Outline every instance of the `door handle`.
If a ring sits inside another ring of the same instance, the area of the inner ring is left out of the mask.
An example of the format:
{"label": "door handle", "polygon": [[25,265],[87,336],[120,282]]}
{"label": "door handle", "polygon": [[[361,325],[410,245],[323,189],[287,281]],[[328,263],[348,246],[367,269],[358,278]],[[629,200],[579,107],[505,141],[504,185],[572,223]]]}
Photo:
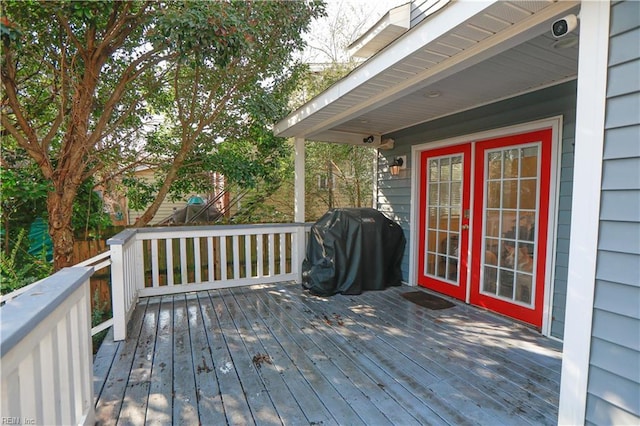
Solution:
{"label": "door handle", "polygon": [[462,230],[467,230],[469,229],[469,225],[467,224],[463,224],[462,226]]}

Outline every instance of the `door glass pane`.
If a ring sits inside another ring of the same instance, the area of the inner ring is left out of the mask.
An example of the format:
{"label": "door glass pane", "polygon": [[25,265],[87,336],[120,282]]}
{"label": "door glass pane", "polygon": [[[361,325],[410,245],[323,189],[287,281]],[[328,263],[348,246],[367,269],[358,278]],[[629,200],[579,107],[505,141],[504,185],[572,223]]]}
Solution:
{"label": "door glass pane", "polygon": [[531,212],[520,212],[518,222],[518,239],[522,241],[534,241],[535,237],[535,211]]}
{"label": "door glass pane", "polygon": [[462,197],[462,183],[460,182],[452,182],[451,185],[451,196],[450,200],[452,206],[461,206]]}
{"label": "door glass pane", "polygon": [[428,210],[428,216],[427,220],[428,220],[427,226],[430,228],[433,228],[437,222],[437,208],[435,207],[429,207]]}
{"label": "door glass pane", "polygon": [[516,287],[515,296],[517,301],[522,302],[526,304],[530,304],[532,297],[532,275],[528,274],[518,273],[516,276]]}
{"label": "door glass pane", "polygon": [[438,229],[443,230],[448,230],[449,228],[449,208],[447,207],[440,207],[439,210],[440,214],[439,216]]}
{"label": "door glass pane", "polygon": [[439,188],[439,204],[443,206],[445,206],[449,205],[449,182],[441,182]]}
{"label": "door glass pane", "polygon": [[438,169],[439,161],[436,159],[429,161],[429,182],[436,182],[439,180],[439,176]]}
{"label": "door glass pane", "polygon": [[509,299],[513,299],[513,289],[514,271],[507,269],[502,269],[502,267],[499,271],[498,288],[498,295]]}
{"label": "door glass pane", "polygon": [[487,195],[487,200],[486,204],[488,208],[499,208],[501,200],[501,181],[493,182],[488,182]]}
{"label": "door glass pane", "polygon": [[513,209],[517,208],[518,186],[518,180],[509,180],[503,182],[502,195],[502,207],[504,208]]}
{"label": "door glass pane", "polygon": [[435,255],[431,253],[430,252],[427,256],[426,268],[425,275],[435,275]]}
{"label": "door glass pane", "polygon": [[516,237],[516,216],[517,212],[514,210],[502,210],[501,213],[502,217],[501,226],[501,234],[503,238],[508,238],[514,240]]}
{"label": "door glass pane", "polygon": [[494,267],[489,266],[485,266],[484,269],[483,282],[483,286],[482,291],[487,293],[496,294],[497,288],[497,279],[498,269]]}
{"label": "door glass pane", "polygon": [[489,153],[488,160],[488,179],[500,179],[502,176],[502,162],[501,160],[502,156],[500,152],[493,152]]}
{"label": "door glass pane", "polygon": [[486,236],[493,237],[499,237],[500,233],[500,210],[486,210],[485,215],[485,220],[486,226],[485,232]]}
{"label": "door glass pane", "polygon": [[459,277],[458,264],[460,250],[459,245],[460,220],[463,183],[462,163],[463,159],[462,155],[429,159],[429,175],[427,199],[427,221],[426,232],[425,275],[457,283]]}
{"label": "door glass pane", "polygon": [[536,177],[538,173],[537,169],[538,159],[538,149],[537,145],[532,147],[528,147],[521,150],[521,157],[522,164],[521,177]]}
{"label": "door glass pane", "polygon": [[454,182],[462,182],[463,169],[462,166],[462,157],[459,156],[451,158],[451,171],[452,175],[451,180]]}
{"label": "door glass pane", "polygon": [[539,176],[538,168],[540,151],[538,144],[523,147],[491,150],[486,153],[485,162],[486,173],[484,186],[485,208],[483,216],[483,231],[482,277],[481,292],[505,300],[530,306],[534,303],[536,276],[536,224],[539,218],[537,213]]}
{"label": "door glass pane", "polygon": [[485,240],[485,244],[484,263],[488,265],[498,266],[498,252],[500,245],[500,239],[495,239],[487,238]]}
{"label": "door glass pane", "polygon": [[449,181],[451,176],[450,171],[450,159],[448,158],[441,158],[440,161],[440,181]]}
{"label": "door glass pane", "polygon": [[503,155],[503,178],[513,178],[518,176],[519,164],[519,149],[511,149],[502,151]]}
{"label": "door glass pane", "polygon": [[537,179],[524,179],[520,181],[519,198],[519,209],[535,209],[536,203]]}

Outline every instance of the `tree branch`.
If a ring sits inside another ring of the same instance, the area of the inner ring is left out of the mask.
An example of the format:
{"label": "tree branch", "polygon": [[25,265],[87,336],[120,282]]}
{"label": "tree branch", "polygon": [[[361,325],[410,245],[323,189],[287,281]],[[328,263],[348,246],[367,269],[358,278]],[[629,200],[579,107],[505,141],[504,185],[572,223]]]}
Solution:
{"label": "tree branch", "polygon": [[50,179],[53,175],[53,168],[47,155],[46,152],[43,152],[40,146],[36,144],[31,144],[24,136],[10,121],[4,113],[0,115],[0,121],[7,131],[15,138],[18,143],[36,162],[42,171],[45,178]]}
{"label": "tree branch", "polygon": [[[109,118],[118,103],[124,94],[127,85],[150,67],[156,64],[172,57],[174,55],[161,56],[153,58],[153,55],[157,54],[159,50],[152,49],[139,57],[126,68],[108,100],[105,104],[104,109],[92,133],[89,137],[89,144],[96,144],[102,135],[108,123]],[[154,59],[137,69],[136,67],[151,57]]]}
{"label": "tree branch", "polygon": [[79,52],[85,52],[82,45],[73,32],[66,17],[63,16],[58,13],[54,14],[62,26],[73,45],[77,48]]}

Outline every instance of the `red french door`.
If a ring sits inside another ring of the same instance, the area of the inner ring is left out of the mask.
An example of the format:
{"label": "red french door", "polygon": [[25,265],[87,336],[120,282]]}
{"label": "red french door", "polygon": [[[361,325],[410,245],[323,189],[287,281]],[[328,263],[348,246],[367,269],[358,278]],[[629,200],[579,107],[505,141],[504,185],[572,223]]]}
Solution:
{"label": "red french door", "polygon": [[551,129],[477,142],[475,157],[475,178],[476,186],[473,212],[472,277],[473,284],[470,290],[470,303],[484,307],[538,327],[542,327],[547,250],[552,139]]}
{"label": "red french door", "polygon": [[461,300],[466,299],[468,246],[469,242],[469,216],[470,210],[471,144],[462,145],[421,152],[420,201],[420,227],[419,231],[418,284],[425,287]]}
{"label": "red french door", "polygon": [[[468,302],[528,323],[540,328],[542,324],[546,270],[552,140],[551,128],[522,134],[474,142],[474,151],[472,159],[472,143],[421,152],[419,189],[420,199],[419,251],[417,261],[418,270],[417,279],[419,285],[461,300],[467,300],[467,285],[469,296]],[[470,206],[471,190],[474,196],[472,211]],[[467,277],[469,269],[471,273],[469,283]],[[470,170],[473,161],[474,175]]]}

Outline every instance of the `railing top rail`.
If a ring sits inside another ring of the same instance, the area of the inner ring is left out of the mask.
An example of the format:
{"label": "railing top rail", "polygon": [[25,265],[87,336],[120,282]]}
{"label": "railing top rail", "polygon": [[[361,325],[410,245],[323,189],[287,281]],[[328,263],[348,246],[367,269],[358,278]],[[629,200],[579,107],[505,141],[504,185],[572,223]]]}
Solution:
{"label": "railing top rail", "polygon": [[107,245],[121,245],[125,244],[130,240],[135,237],[136,234],[140,228],[129,228],[125,229],[107,240]]}
{"label": "railing top rail", "polygon": [[146,233],[161,232],[192,232],[216,230],[226,231],[237,230],[249,230],[257,228],[289,228],[304,225],[303,223],[259,223],[255,224],[222,225],[209,225],[187,226],[152,227],[144,228],[137,228],[137,231],[142,234]]}
{"label": "railing top rail", "polygon": [[75,267],[80,266],[80,267],[85,266],[93,266],[101,261],[109,258],[111,253],[108,250],[88,259],[81,262],[73,266]]}
{"label": "railing top rail", "polygon": [[19,343],[33,329],[49,315],[71,294],[86,282],[93,273],[93,267],[74,267],[63,269],[27,290],[21,297],[9,301],[0,308],[2,319],[0,323],[0,356],[3,356]]}
{"label": "railing top rail", "polygon": [[204,236],[219,235],[236,235],[244,233],[243,231],[251,231],[262,230],[267,231],[281,229],[283,231],[300,227],[309,228],[312,224],[310,223],[262,223],[258,224],[224,225],[175,226],[138,228],[133,228],[127,229],[118,234],[107,241],[107,245],[123,245],[136,235],[138,239],[152,239],[164,234],[179,234],[183,236],[191,237],[200,235]]}

